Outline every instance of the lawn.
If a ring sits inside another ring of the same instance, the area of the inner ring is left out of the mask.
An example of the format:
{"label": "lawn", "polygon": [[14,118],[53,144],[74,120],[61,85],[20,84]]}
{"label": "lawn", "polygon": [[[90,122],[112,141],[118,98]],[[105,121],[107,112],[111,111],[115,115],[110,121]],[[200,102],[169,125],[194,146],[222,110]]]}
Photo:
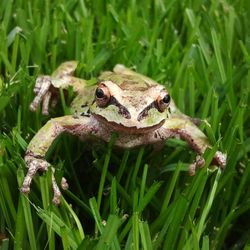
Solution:
{"label": "lawn", "polygon": [[[225,0],[219,1],[189,0],[156,0],[129,1],[39,0],[1,0],[0,9],[0,249],[150,249],[250,249],[250,107],[250,0]],[[51,74],[63,61],[78,60],[80,64],[75,75],[94,82],[100,72],[112,69],[117,62],[126,65],[166,86],[180,110],[191,117],[202,118],[200,128],[208,137],[213,149],[205,151],[206,165],[191,178],[188,173],[188,166],[196,157],[185,142],[175,139],[167,140],[163,148],[156,150],[149,145],[129,150],[119,149],[112,146],[113,142],[99,144],[82,142],[75,137],[64,135],[57,139],[46,155],[46,159],[55,167],[57,181],[64,175],[70,185],[68,190],[64,191],[60,207],[52,204],[51,171],[35,177],[29,196],[22,195],[19,190],[27,170],[23,159],[28,143],[40,128],[52,117],[68,114],[72,94],[61,100],[49,116],[43,116],[40,109],[34,113],[29,111],[29,105],[33,98],[33,89],[36,77],[40,74]],[[227,166],[223,171],[213,166],[209,167],[213,154],[217,149],[227,154]]]}

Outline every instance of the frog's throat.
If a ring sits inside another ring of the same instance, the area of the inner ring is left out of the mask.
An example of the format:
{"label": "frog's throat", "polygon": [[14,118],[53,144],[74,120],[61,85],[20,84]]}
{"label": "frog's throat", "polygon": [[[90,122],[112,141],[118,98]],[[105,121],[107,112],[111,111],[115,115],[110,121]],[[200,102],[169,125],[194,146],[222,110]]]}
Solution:
{"label": "frog's throat", "polygon": [[101,123],[105,125],[105,127],[109,128],[115,131],[127,133],[134,134],[143,134],[148,133],[155,130],[159,128],[164,124],[165,120],[166,119],[164,119],[157,124],[151,126],[143,127],[139,127],[139,128],[135,126],[128,127],[121,124],[119,124],[115,122],[111,122],[109,121],[105,118],[99,115],[95,114],[93,114],[94,118]]}

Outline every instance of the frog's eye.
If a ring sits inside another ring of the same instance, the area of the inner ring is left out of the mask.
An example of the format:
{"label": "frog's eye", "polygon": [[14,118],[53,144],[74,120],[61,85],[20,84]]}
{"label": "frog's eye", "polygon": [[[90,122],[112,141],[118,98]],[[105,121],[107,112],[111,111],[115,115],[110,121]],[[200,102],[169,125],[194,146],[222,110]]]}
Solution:
{"label": "frog's eye", "polygon": [[160,112],[163,112],[169,105],[171,99],[169,94],[165,92],[162,92],[158,97],[156,101],[157,107]]}
{"label": "frog's eye", "polygon": [[104,84],[100,84],[97,88],[95,94],[95,98],[98,106],[100,107],[104,107],[109,103],[110,99],[110,93],[108,88]]}

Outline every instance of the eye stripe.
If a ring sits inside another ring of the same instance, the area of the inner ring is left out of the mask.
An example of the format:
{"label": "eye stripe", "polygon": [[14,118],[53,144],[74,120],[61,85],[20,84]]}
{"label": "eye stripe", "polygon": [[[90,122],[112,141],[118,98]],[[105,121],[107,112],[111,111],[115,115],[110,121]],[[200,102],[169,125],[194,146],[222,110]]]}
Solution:
{"label": "eye stripe", "polygon": [[141,111],[137,118],[138,121],[140,121],[145,118],[148,114],[148,111],[153,108],[156,108],[155,103],[156,102],[153,102],[150,104],[145,108]]}
{"label": "eye stripe", "polygon": [[131,115],[129,111],[128,111],[126,107],[125,108],[122,104],[121,105],[115,97],[111,96],[110,101],[108,105],[114,105],[119,108],[119,112],[118,113],[123,116],[123,117],[127,119],[131,119]]}

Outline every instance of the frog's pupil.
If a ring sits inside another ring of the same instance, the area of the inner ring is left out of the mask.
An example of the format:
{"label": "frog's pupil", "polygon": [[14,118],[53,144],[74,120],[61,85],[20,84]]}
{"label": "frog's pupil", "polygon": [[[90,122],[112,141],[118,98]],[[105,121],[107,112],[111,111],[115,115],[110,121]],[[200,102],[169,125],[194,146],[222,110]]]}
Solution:
{"label": "frog's pupil", "polygon": [[103,98],[104,96],[104,91],[102,89],[98,88],[96,90],[96,97],[99,98]]}
{"label": "frog's pupil", "polygon": [[170,101],[170,95],[167,94],[167,96],[166,94],[162,100],[165,104],[169,103]]}

